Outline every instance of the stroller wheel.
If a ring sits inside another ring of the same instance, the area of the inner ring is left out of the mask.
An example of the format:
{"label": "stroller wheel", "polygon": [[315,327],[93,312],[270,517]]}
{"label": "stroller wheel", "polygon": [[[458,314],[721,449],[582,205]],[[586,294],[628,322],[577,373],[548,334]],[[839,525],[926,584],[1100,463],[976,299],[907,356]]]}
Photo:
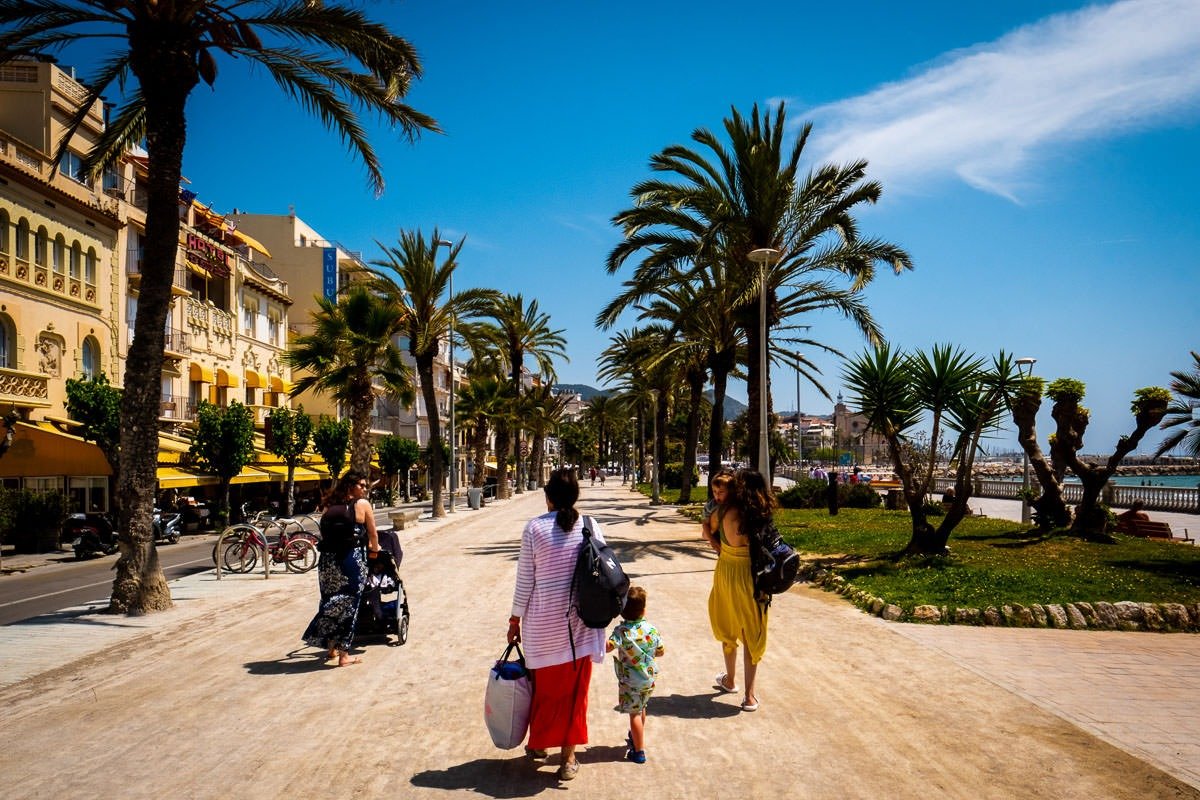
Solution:
{"label": "stroller wheel", "polygon": [[406,643],[408,635],[409,621],[409,613],[405,609],[400,617],[397,630],[398,644],[402,645]]}

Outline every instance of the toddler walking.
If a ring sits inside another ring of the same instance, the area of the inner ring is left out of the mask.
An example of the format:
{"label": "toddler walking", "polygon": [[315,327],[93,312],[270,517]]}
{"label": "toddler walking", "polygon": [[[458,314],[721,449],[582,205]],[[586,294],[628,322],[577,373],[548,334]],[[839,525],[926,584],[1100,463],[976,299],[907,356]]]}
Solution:
{"label": "toddler walking", "polygon": [[658,630],[644,619],[646,592],[641,586],[631,586],[622,613],[623,621],[614,628],[606,643],[606,652],[614,652],[614,669],[618,682],[618,703],[615,710],[629,714],[630,722],[626,758],[635,763],[645,763],[645,734],[646,706],[653,691],[658,670],[656,659],[665,652]]}

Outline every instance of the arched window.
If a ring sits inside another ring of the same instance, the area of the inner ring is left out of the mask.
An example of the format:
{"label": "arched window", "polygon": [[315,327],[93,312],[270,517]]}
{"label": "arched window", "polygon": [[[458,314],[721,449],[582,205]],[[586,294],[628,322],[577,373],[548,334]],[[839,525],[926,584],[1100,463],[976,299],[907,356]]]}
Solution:
{"label": "arched window", "polygon": [[28,222],[24,217],[18,221],[16,233],[15,252],[17,258],[23,260],[28,261],[29,255],[29,235],[30,231]]}
{"label": "arched window", "polygon": [[10,253],[10,225],[11,223],[9,215],[6,211],[0,210],[0,252],[6,253]]}
{"label": "arched window", "polygon": [[35,263],[41,266],[45,266],[47,262],[48,234],[46,228],[40,226],[34,237],[34,259]]}
{"label": "arched window", "polygon": [[84,258],[84,279],[87,284],[92,285],[96,285],[96,269],[97,257],[94,249],[90,247]]}
{"label": "arched window", "polygon": [[74,279],[79,279],[81,275],[81,265],[82,257],[81,246],[77,240],[72,245],[69,251],[68,258],[68,264],[69,276]]}
{"label": "arched window", "polygon": [[82,372],[85,378],[91,379],[95,378],[99,375],[101,370],[100,357],[100,347],[98,342],[93,336],[87,336],[83,341],[81,351]]}
{"label": "arched window", "polygon": [[65,240],[61,234],[54,239],[52,254],[52,267],[54,272],[61,274],[64,270],[66,248],[65,247]]}
{"label": "arched window", "polygon": [[16,369],[16,330],[11,318],[4,314],[0,314],[0,368]]}

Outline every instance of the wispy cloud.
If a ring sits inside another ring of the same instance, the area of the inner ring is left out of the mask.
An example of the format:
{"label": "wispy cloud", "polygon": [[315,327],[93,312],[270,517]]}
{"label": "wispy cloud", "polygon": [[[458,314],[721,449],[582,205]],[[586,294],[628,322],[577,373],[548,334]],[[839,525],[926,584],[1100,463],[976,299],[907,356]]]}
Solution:
{"label": "wispy cloud", "polygon": [[822,161],[870,160],[870,176],[884,180],[889,189],[918,190],[923,183],[956,175],[971,185],[1015,200],[1031,166],[1064,144],[1148,128],[1196,110],[1200,96],[1200,3],[1195,0],[1129,0],[1054,16],[1019,29],[995,41],[948,54],[936,64],[906,80],[885,85],[867,94],[809,110],[803,117],[815,120],[814,133],[807,149]]}

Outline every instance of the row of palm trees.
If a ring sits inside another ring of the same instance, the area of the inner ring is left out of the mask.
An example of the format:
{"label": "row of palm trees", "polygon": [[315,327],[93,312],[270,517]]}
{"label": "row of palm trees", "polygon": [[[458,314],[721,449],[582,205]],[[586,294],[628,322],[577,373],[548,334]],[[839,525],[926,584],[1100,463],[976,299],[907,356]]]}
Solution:
{"label": "row of palm trees", "polygon": [[[688,502],[705,389],[711,387],[713,399],[706,441],[710,463],[719,464],[724,442],[724,400],[729,377],[745,378],[750,408],[758,409],[762,390],[770,393],[769,374],[760,374],[760,354],[765,347],[768,361],[794,368],[829,399],[805,350],[843,354],[811,336],[806,322],[814,312],[830,310],[851,321],[871,346],[881,343],[881,332],[863,297],[880,263],[898,273],[913,267],[909,255],[895,244],[860,234],[856,212],[879,199],[883,187],[866,178],[866,161],[821,166],[802,174],[801,159],[812,125],[800,125],[789,146],[785,104],[770,111],[754,107],[748,118],[734,109],[724,121],[725,141],[703,127],[691,133],[695,149],[675,144],[650,157],[650,170],[662,175],[639,182],[631,190],[634,205],[612,217],[625,236],[607,258],[610,275],[632,261],[635,268],[617,296],[596,316],[597,326],[612,329],[627,311],[636,311],[638,326],[617,332],[602,355],[599,376],[614,386],[616,396],[641,418],[650,409],[661,432],[677,404],[685,404],[687,424],[681,502]],[[758,463],[759,420],[750,414],[750,463]],[[764,265],[750,259],[752,250],[772,250],[777,255]],[[760,333],[762,292],[766,297],[765,341]],[[656,441],[654,459],[662,464],[662,441]]]}
{"label": "row of palm trees", "polygon": [[[470,355],[464,370],[469,384],[459,393],[455,411],[457,426],[468,434],[475,466],[471,476],[475,486],[483,486],[489,439],[494,436],[500,494],[507,497],[509,457],[518,465],[516,486],[523,491],[525,461],[520,457],[519,432],[528,430],[533,438],[528,449],[534,456],[533,474],[541,475],[542,442],[564,411],[565,399],[551,394],[555,358],[566,358],[563,332],[551,328],[549,315],[539,310],[537,301],[487,288],[472,288],[449,294],[463,241],[451,246],[448,256],[439,264],[436,256],[442,235],[435,229],[429,240],[419,231],[403,231],[396,246],[379,245],[385,257],[371,262],[372,270],[347,285],[336,300],[322,298],[312,316],[313,332],[295,338],[286,357],[292,367],[303,372],[293,386],[292,397],[311,391],[327,393],[349,410],[351,425],[351,469],[368,472],[371,456],[371,415],[377,401],[386,395],[411,405],[419,386],[429,426],[428,464],[434,516],[443,516],[442,484],[448,470],[441,417],[436,397],[435,363],[452,336]],[[535,379],[525,388],[523,373],[527,359],[533,363]],[[404,350],[415,367],[409,368]]]}

